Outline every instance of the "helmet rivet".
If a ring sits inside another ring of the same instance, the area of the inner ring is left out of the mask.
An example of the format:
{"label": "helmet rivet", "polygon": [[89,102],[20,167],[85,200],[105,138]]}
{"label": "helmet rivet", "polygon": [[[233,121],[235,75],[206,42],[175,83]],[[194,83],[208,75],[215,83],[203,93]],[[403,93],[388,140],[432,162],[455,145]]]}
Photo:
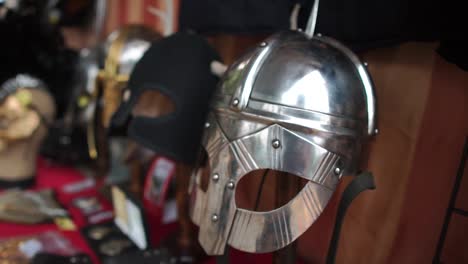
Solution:
{"label": "helmet rivet", "polygon": [[209,128],[210,127],[210,123],[208,122],[205,123],[205,128]]}
{"label": "helmet rivet", "polygon": [[214,173],[216,174],[213,174],[212,179],[215,183],[216,182],[218,181],[220,177],[218,173]]}
{"label": "helmet rivet", "polygon": [[303,32],[303,29],[301,28],[297,28],[298,33],[299,32]]}
{"label": "helmet rivet", "polygon": [[235,107],[236,106],[239,104],[239,100],[236,98],[235,98],[232,103]]}
{"label": "helmet rivet", "polygon": [[366,62],[363,63],[365,67],[368,67],[368,63]]}
{"label": "helmet rivet", "polygon": [[262,42],[261,41],[260,46],[263,47],[267,46],[267,42]]}
{"label": "helmet rivet", "polygon": [[281,142],[277,139],[276,139],[272,141],[272,144],[273,148],[277,149],[278,148],[281,146]]}
{"label": "helmet rivet", "polygon": [[128,89],[127,88],[124,92],[123,97],[123,101],[126,102],[130,99],[131,93],[132,92]]}
{"label": "helmet rivet", "polygon": [[228,188],[230,189],[234,189],[235,185],[233,181],[231,180],[230,180],[227,185]]}
{"label": "helmet rivet", "polygon": [[379,130],[377,129],[376,130],[375,128],[374,133],[376,136],[379,132]]}
{"label": "helmet rivet", "polygon": [[342,170],[338,167],[337,166],[334,170],[335,175],[340,175],[341,171]]}
{"label": "helmet rivet", "polygon": [[212,222],[217,222],[219,218],[217,214],[213,214],[211,218]]}
{"label": "helmet rivet", "polygon": [[322,37],[322,34],[320,33],[315,34],[319,37]]}

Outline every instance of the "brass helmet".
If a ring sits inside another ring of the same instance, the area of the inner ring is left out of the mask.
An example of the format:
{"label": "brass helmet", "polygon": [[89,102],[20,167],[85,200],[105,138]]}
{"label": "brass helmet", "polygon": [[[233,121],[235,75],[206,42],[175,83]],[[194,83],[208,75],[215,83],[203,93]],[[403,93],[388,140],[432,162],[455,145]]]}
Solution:
{"label": "brass helmet", "polygon": [[107,128],[112,116],[121,102],[122,96],[122,92],[135,65],[140,59],[153,41],[157,40],[161,37],[157,32],[145,26],[139,25],[128,25],[111,33],[104,45],[104,53],[106,57],[104,62],[104,66],[99,75],[99,80],[102,85],[102,114],[101,118],[103,126]]}
{"label": "brass helmet", "polygon": [[152,29],[142,25],[127,25],[111,33],[108,37],[102,48],[103,58],[102,67],[97,76],[95,86],[93,90],[94,103],[93,116],[94,120],[89,120],[87,132],[89,155],[92,159],[98,158],[98,152],[103,151],[106,147],[100,138],[104,138],[112,117],[122,100],[122,94],[133,68],[149,47],[152,42],[161,38],[161,35]]}

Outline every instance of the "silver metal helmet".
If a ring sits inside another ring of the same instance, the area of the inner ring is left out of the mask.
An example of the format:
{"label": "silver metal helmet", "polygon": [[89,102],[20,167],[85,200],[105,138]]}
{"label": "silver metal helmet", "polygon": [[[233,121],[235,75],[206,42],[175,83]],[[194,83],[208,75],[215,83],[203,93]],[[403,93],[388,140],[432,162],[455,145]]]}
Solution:
{"label": "silver metal helmet", "polygon": [[[272,36],[234,63],[225,73],[213,102],[202,144],[207,153],[211,175],[207,191],[203,191],[200,186],[201,174],[200,170],[192,174],[191,195],[191,218],[200,227],[199,240],[205,251],[211,255],[223,254],[226,243],[239,250],[258,253],[275,251],[290,244],[309,228],[323,211],[343,174],[355,174],[362,144],[375,130],[375,99],[372,82],[364,66],[353,52],[335,40],[320,36],[309,38],[306,34],[296,31],[286,31]],[[238,182],[248,173],[260,169],[270,169],[289,173],[308,180],[306,185],[293,199],[283,206],[268,212],[250,211],[237,207],[234,196]]]}

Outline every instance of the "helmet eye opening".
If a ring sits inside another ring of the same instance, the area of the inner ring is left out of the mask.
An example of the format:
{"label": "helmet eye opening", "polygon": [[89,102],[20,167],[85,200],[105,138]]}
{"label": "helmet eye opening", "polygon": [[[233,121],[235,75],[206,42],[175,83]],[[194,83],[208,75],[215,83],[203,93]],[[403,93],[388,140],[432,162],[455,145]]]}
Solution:
{"label": "helmet eye opening", "polygon": [[269,169],[258,169],[250,172],[241,178],[237,185],[235,195],[235,202],[237,207],[240,208],[251,211],[260,212],[266,212],[275,210],[289,203],[292,199],[298,195],[300,191],[304,188],[308,181],[308,180],[290,173]]}

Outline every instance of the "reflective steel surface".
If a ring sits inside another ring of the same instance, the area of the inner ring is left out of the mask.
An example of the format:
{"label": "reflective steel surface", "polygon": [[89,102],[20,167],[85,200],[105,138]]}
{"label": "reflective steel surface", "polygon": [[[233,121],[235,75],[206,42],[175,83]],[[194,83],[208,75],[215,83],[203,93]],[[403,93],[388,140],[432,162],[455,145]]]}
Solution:
{"label": "reflective steel surface", "polygon": [[[108,56],[112,53],[116,53],[113,58],[118,66],[117,74],[122,74],[129,75],[131,72],[134,66],[148,48],[151,42],[160,38],[160,35],[150,28],[142,25],[130,25],[121,28],[111,33],[108,37],[104,45],[104,53]],[[118,52],[112,52],[112,47],[116,45],[118,42],[119,48]]]}
{"label": "reflective steel surface", "polygon": [[[245,109],[249,100],[256,100],[268,103],[308,110],[315,113],[336,117],[341,117],[362,122],[362,127],[371,135],[375,128],[375,103],[372,82],[364,66],[353,52],[331,38],[323,37],[316,37],[309,39],[303,33],[288,31],[276,35],[268,39],[266,47],[260,45],[228,69],[222,82],[219,95],[235,95],[229,100],[239,99],[241,103],[236,108]],[[255,85],[251,82],[255,77]]]}
{"label": "reflective steel surface", "polygon": [[[210,126],[208,135],[213,135],[203,144],[209,154],[213,177],[205,194],[199,187],[200,175],[195,178],[192,187],[192,220],[200,226],[200,242],[207,253],[216,255],[223,254],[226,242],[235,248],[249,252],[270,252],[287,245],[299,237],[318,217],[330,198],[340,177],[333,172],[339,163],[339,157],[309,141],[297,137],[293,132],[275,124],[246,137],[230,142],[225,138],[214,116],[209,118]],[[267,168],[291,173],[310,180],[303,190],[292,200],[287,204],[271,212],[255,212],[237,208],[234,198],[236,183],[249,172],[263,168]],[[277,139],[281,144],[271,144]],[[300,223],[299,227],[293,223]]]}
{"label": "reflective steel surface", "polygon": [[[363,65],[351,51],[333,39],[322,37],[310,38],[302,32],[287,31],[274,35],[242,57],[228,69],[223,78],[213,101],[212,109],[205,127],[203,145],[208,155],[211,178],[206,193],[201,188],[200,170],[193,174],[190,190],[192,201],[191,215],[194,222],[200,226],[199,239],[204,250],[211,255],[223,254],[226,244],[247,252],[271,252],[286,246],[295,240],[311,226],[326,206],[342,175],[356,173],[362,143],[375,131],[375,99],[371,80]],[[289,173],[309,180],[306,186],[286,205],[268,212],[256,212],[238,208],[233,197],[240,178],[257,169],[270,169]]]}

